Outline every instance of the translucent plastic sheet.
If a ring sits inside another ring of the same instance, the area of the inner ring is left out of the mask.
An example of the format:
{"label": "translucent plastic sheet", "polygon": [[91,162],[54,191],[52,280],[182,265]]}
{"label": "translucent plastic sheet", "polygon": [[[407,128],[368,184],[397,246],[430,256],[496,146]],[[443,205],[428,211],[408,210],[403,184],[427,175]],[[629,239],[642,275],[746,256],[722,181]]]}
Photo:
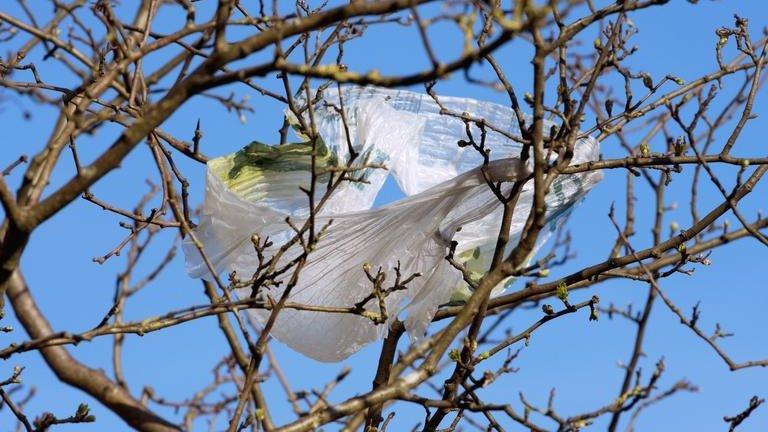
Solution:
{"label": "translucent plastic sheet", "polygon": [[[480,169],[482,159],[474,148],[457,146],[456,142],[467,138],[464,121],[440,113],[440,107],[427,95],[403,91],[374,88],[345,87],[342,92],[349,136],[359,161],[384,164],[388,169],[366,168],[354,174],[368,182],[343,182],[333,193],[316,218],[318,228],[333,220],[310,255],[288,300],[311,306],[351,307],[372,293],[372,285],[362,269],[365,264],[387,273],[386,288],[393,284],[397,262],[404,277],[417,272],[422,275],[409,283],[407,290],[393,292],[385,299],[389,319],[402,318],[412,339],[423,336],[439,305],[448,302],[453,292],[465,287],[460,273],[444,259],[451,240],[457,241],[456,257],[480,277],[489,267],[501,220],[501,205],[486,184]],[[272,147],[254,142],[237,153],[209,161],[205,197],[200,223],[195,232],[217,273],[234,271],[244,280],[256,272],[258,261],[250,236],[269,237],[275,245],[265,251],[267,258],[294,234],[284,221],[288,217],[300,227],[309,213],[307,196],[298,187],[308,188],[310,181],[311,146],[307,142]],[[339,361],[385,334],[388,326],[354,315],[284,309],[279,315],[271,335],[296,350],[319,361]],[[315,123],[322,140],[317,146],[318,170],[341,166],[349,159],[346,131],[339,112],[339,93],[328,89],[314,106]],[[558,176],[546,198],[548,224],[537,243],[537,250],[566,213],[603,177],[598,171]],[[512,180],[526,176],[528,168],[518,159],[522,145],[488,128],[485,143],[492,161],[486,171],[495,180]],[[441,97],[440,102],[451,111],[466,112],[516,136],[520,135],[514,111],[503,106],[468,99]],[[508,249],[514,248],[532,206],[532,182],[527,182],[515,207]],[[370,210],[388,174],[392,174],[407,197],[387,206]],[[184,245],[187,272],[193,277],[210,278],[210,271],[189,238]],[[588,137],[575,144],[573,164],[599,159],[599,144]],[[279,262],[285,265],[302,252],[296,245]],[[266,293],[277,300],[290,275],[290,271],[281,286]],[[270,311],[250,310],[263,323]],[[365,309],[379,313],[377,301],[369,301]],[[319,181],[317,196],[323,196],[325,182]],[[239,293],[247,298],[251,289]],[[504,183],[507,192],[512,183]]]}

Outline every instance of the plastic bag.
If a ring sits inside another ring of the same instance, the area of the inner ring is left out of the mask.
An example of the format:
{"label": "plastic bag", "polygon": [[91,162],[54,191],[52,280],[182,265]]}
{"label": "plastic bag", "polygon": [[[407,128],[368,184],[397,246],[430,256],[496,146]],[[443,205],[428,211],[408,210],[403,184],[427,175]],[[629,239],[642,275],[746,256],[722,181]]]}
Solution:
{"label": "plastic bag", "polygon": [[[351,307],[371,294],[373,288],[363,269],[364,264],[386,272],[385,288],[393,284],[397,262],[404,277],[421,272],[404,290],[392,292],[385,299],[389,321],[405,315],[405,326],[412,339],[423,336],[439,305],[447,303],[456,290],[466,288],[460,273],[445,260],[448,244],[457,240],[456,257],[480,277],[488,269],[499,230],[502,207],[485,182],[480,169],[481,159],[475,149],[455,145],[467,136],[463,121],[440,113],[440,108],[428,95],[376,88],[344,87],[342,93],[351,144],[361,160],[385,164],[390,170],[367,168],[357,175],[368,182],[344,182],[337,188],[315,218],[318,228],[333,220],[310,255],[288,300],[310,306]],[[253,234],[270,238],[274,245],[265,251],[267,258],[295,234],[285,221],[288,216],[299,227],[309,213],[307,196],[298,188],[310,186],[310,143],[301,143],[270,147],[255,142],[237,153],[208,162],[206,193],[200,223],[195,232],[216,272],[235,271],[240,278],[248,278],[257,270],[258,258],[250,240]],[[386,334],[388,326],[357,315],[284,309],[279,314],[271,335],[296,350],[319,361],[339,361]],[[348,159],[347,134],[338,111],[339,92],[328,90],[314,106],[315,121],[321,140],[317,143],[318,169],[344,165]],[[557,177],[546,197],[548,225],[536,245],[537,250],[569,210],[603,177],[595,171]],[[488,129],[485,143],[492,160],[486,171],[495,180],[513,180],[527,175],[529,169],[519,159],[521,144]],[[519,136],[518,122],[512,109],[469,99],[441,97],[440,102],[448,109],[484,118],[488,123]],[[528,182],[520,195],[512,222],[508,250],[515,246],[532,206],[532,182]],[[377,209],[370,209],[389,172],[408,197]],[[209,270],[189,238],[184,245],[187,272],[193,277],[210,278]],[[573,164],[599,159],[599,144],[590,137],[575,145]],[[285,265],[302,252],[296,245],[279,262]],[[277,299],[290,275],[288,271],[280,288],[272,288],[267,294]],[[257,309],[248,311],[263,323],[270,311]],[[369,300],[364,308],[378,314],[378,302]],[[317,182],[317,197],[323,196],[325,181]],[[248,297],[249,288],[238,294]],[[288,120],[298,121],[288,112]],[[503,291],[504,282],[494,292]]]}

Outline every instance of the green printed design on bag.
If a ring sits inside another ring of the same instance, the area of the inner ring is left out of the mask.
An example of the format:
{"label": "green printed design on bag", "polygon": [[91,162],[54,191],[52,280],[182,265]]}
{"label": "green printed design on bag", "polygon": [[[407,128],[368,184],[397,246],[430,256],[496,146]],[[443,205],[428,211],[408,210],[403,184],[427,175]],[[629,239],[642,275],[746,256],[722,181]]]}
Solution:
{"label": "green printed design on bag", "polygon": [[[310,173],[312,166],[312,146],[311,142],[294,143],[272,146],[255,141],[235,153],[209,161],[210,170],[230,189],[236,192],[244,190],[250,185],[261,182],[272,173],[303,172]],[[316,170],[321,172],[329,167],[338,165],[338,160],[335,154],[329,151],[322,139],[318,139],[316,147]],[[307,175],[307,181],[311,178]]]}

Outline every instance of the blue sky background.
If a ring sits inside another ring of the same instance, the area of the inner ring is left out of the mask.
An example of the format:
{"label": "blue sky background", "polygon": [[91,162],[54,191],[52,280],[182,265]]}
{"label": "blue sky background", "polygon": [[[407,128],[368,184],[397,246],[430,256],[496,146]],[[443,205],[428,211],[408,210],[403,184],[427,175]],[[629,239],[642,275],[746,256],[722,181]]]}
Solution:
{"label": "blue sky background", "polygon": [[[627,362],[633,342],[635,325],[620,319],[588,323],[586,312],[561,318],[538,331],[514,364],[521,371],[505,376],[483,393],[489,401],[510,402],[522,412],[517,393],[523,392],[530,401],[545,406],[550,387],[557,387],[556,407],[563,416],[594,409],[614,400],[624,375],[617,362]],[[116,245],[125,235],[115,216],[79,199],[37,230],[22,260],[22,268],[37,302],[56,330],[83,331],[96,325],[111,305],[116,274],[124,269],[124,257],[113,258],[101,266],[91,261]],[[682,393],[649,409],[637,422],[637,430],[727,430],[721,417],[742,411],[751,395],[768,396],[768,371],[759,368],[730,372],[722,361],[658,301],[647,332],[643,370],[650,375],[656,361],[663,356],[667,369],[659,385],[663,389],[685,377],[701,389],[697,394]],[[764,270],[766,251],[756,240],[744,239],[714,251],[710,267],[697,266],[693,277],[678,275],[666,279],[661,287],[687,312],[700,299],[702,311],[701,326],[711,331],[717,322],[737,336],[720,342],[736,361],[768,357],[765,310],[768,305]],[[715,28],[733,25],[733,13],[748,17],[755,37],[768,22],[768,9],[762,0],[702,1],[696,7],[683,0],[674,0],[667,6],[631,15],[640,32],[633,41],[641,48],[630,63],[659,79],[670,72],[688,81],[717,68],[714,57]],[[228,349],[214,318],[206,318],[142,337],[128,336],[124,348],[124,372],[135,396],[147,384],[168,400],[184,399],[210,382],[210,371]],[[197,117],[202,117],[202,151],[213,156],[229,153],[255,139],[274,143],[282,114],[281,106],[250,92],[255,112],[246,114],[245,122],[205,98],[194,98],[165,123],[162,128],[184,139],[191,139]],[[615,200],[620,218],[624,207],[625,171],[606,171],[604,180],[575,211],[568,225],[578,256],[564,267],[552,270],[551,279],[604,259],[616,238],[606,213]],[[0,379],[10,375],[14,365],[25,365],[24,385],[37,387],[37,394],[25,409],[31,417],[48,410],[62,416],[73,414],[79,402],[89,402],[98,422],[90,425],[62,426],[61,430],[98,431],[127,429],[122,421],[84,394],[58,383],[37,353],[25,353],[0,364]],[[416,29],[373,26],[364,39],[351,42],[345,47],[347,65],[354,70],[378,69],[385,75],[429,67],[420,44],[413,42]],[[295,389],[320,388],[346,366],[354,368],[352,374],[331,394],[330,401],[339,401],[369,388],[380,346],[374,344],[340,364],[321,364],[294,353],[278,343],[271,344]],[[52,110],[2,91],[0,105],[0,166],[5,166],[23,153],[33,155],[45,144],[55,115]],[[129,301],[124,318],[136,321],[185,306],[207,302],[199,282],[186,277],[180,253],[167,270],[150,286]],[[138,146],[121,167],[92,189],[96,196],[129,209],[146,191],[144,178],[157,178],[146,147]],[[495,54],[519,94],[531,90],[530,49],[526,41],[515,41]],[[640,309],[648,292],[646,285],[612,281],[572,295],[577,302],[599,294],[603,305],[634,303]],[[768,101],[764,92],[757,96],[755,112],[762,116],[748,124],[734,152],[739,155],[765,156],[765,118]],[[653,213],[651,192],[643,181],[637,181],[637,235],[633,240],[636,248],[648,247]],[[435,87],[440,94],[475,98],[506,104],[506,95],[466,83],[461,73]],[[112,339],[105,337],[69,349],[78,360],[111,373],[109,359]],[[687,227],[690,168],[675,178],[667,195],[679,207],[666,218]],[[82,160],[90,161],[110,144],[120,129],[110,124],[96,134],[77,140]],[[429,33],[442,59],[454,58],[460,51],[456,30],[442,24]],[[146,273],[165,253],[176,233],[166,230],[137,269],[137,278]],[[177,158],[191,183],[192,203],[199,204],[202,198],[204,166]],[[405,430],[424,417],[422,408],[401,406],[389,430]],[[76,81],[57,66],[43,63],[33,57],[44,80],[68,86]],[[518,332],[541,315],[537,309],[516,311],[507,322]],[[768,429],[768,409],[762,408],[740,427],[741,432]],[[10,310],[2,325],[13,325],[18,331],[0,335],[0,346],[27,339]],[[716,189],[704,178],[701,182],[702,214],[718,203]],[[744,205],[744,214],[753,219],[758,209],[766,209],[764,185]],[[66,154],[54,172],[51,189],[71,177],[74,168]],[[155,31],[180,27],[183,18],[162,11]],[[292,419],[288,404],[277,403],[272,413],[278,425]],[[615,140],[608,139],[601,147],[605,158],[624,155]],[[393,182],[388,182],[376,205],[401,197]],[[284,394],[273,380],[263,386],[269,399],[283,401]],[[16,427],[7,409],[0,411],[0,432]],[[196,3],[200,19],[207,19],[215,2],[208,0]],[[739,86],[739,80],[723,80],[721,102]],[[15,16],[22,16],[14,2],[4,1],[0,9]],[[38,10],[41,22],[51,13],[47,3],[31,0],[30,5],[45,4]],[[216,89],[217,94],[250,94],[241,87]],[[261,81],[268,88],[280,89],[280,83],[272,75]],[[592,28],[582,39],[589,48],[597,30]],[[18,168],[7,180],[16,186],[23,170]],[[665,150],[661,137],[652,142],[652,152]],[[4,56],[26,39],[3,45]],[[475,76],[491,76],[487,70],[472,69]],[[598,421],[594,430],[605,429],[607,418]],[[119,10],[130,10],[133,2],[123,1]],[[728,186],[732,184],[733,171],[725,171]],[[172,419],[172,410],[155,408]],[[248,33],[242,30],[229,36],[234,39]],[[25,110],[33,115],[30,122],[23,119]],[[489,360],[489,368],[504,359]],[[31,78],[20,72],[13,79]],[[739,223],[728,215],[734,228]]]}

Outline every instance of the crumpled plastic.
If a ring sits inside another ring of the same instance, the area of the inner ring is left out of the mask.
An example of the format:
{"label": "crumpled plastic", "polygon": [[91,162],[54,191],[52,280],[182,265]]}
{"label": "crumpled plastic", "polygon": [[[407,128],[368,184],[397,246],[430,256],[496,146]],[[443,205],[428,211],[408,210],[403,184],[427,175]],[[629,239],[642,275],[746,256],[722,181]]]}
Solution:
{"label": "crumpled plastic", "polygon": [[[480,154],[471,147],[457,145],[458,140],[467,140],[464,121],[441,113],[441,107],[428,95],[405,91],[366,87],[342,87],[341,94],[347,119],[347,130],[338,111],[341,107],[338,90],[325,90],[314,105],[314,119],[321,140],[317,143],[317,172],[345,165],[349,155],[347,138],[360,156],[355,161],[386,165],[387,169],[365,167],[352,175],[366,182],[342,182],[315,216],[317,228],[332,222],[309,255],[288,300],[303,305],[327,307],[351,307],[372,293],[372,285],[362,268],[382,269],[386,274],[385,287],[393,286],[397,264],[403,277],[420,272],[403,290],[391,292],[385,299],[389,322],[376,325],[372,320],[357,315],[289,309],[281,310],[270,334],[289,347],[319,361],[338,362],[385,335],[390,321],[401,317],[411,338],[423,337],[439,306],[450,301],[453,293],[467,288],[461,274],[445,260],[450,241],[457,241],[456,259],[479,278],[489,268],[500,226],[502,207],[482,176]],[[271,146],[254,142],[240,151],[208,162],[205,197],[201,217],[195,233],[216,273],[235,272],[240,279],[251,277],[258,268],[258,258],[251,238],[255,234],[274,243],[263,252],[268,259],[296,233],[286,224],[286,217],[300,227],[309,215],[309,201],[300,188],[310,188],[311,148],[309,142]],[[539,248],[578,201],[603,177],[599,170],[557,177],[546,197],[547,224],[534,249]],[[520,161],[521,144],[488,128],[485,143],[492,159],[485,172],[495,181],[509,181],[525,177],[530,169]],[[440,97],[440,102],[446,109],[480,118],[514,136],[520,136],[517,118],[509,107],[464,98]],[[516,245],[532,205],[532,180],[524,187],[515,208],[507,251]],[[211,279],[210,270],[190,238],[185,239],[186,270],[191,277]],[[371,209],[376,197],[390,173],[406,197],[383,207]],[[599,159],[599,143],[588,136],[575,144],[573,164]],[[260,293],[278,299],[292,272],[286,272],[279,287]],[[286,265],[303,251],[296,244],[278,262]],[[270,310],[252,309],[248,311],[262,324],[269,318]],[[317,183],[317,199],[325,193],[327,173]],[[364,309],[378,314],[377,300],[367,302]],[[238,295],[247,299],[252,289],[239,289]],[[295,125],[299,119],[287,111],[287,118]],[[495,295],[503,290],[508,280],[493,290]],[[512,183],[502,183],[503,190],[508,191]]]}

